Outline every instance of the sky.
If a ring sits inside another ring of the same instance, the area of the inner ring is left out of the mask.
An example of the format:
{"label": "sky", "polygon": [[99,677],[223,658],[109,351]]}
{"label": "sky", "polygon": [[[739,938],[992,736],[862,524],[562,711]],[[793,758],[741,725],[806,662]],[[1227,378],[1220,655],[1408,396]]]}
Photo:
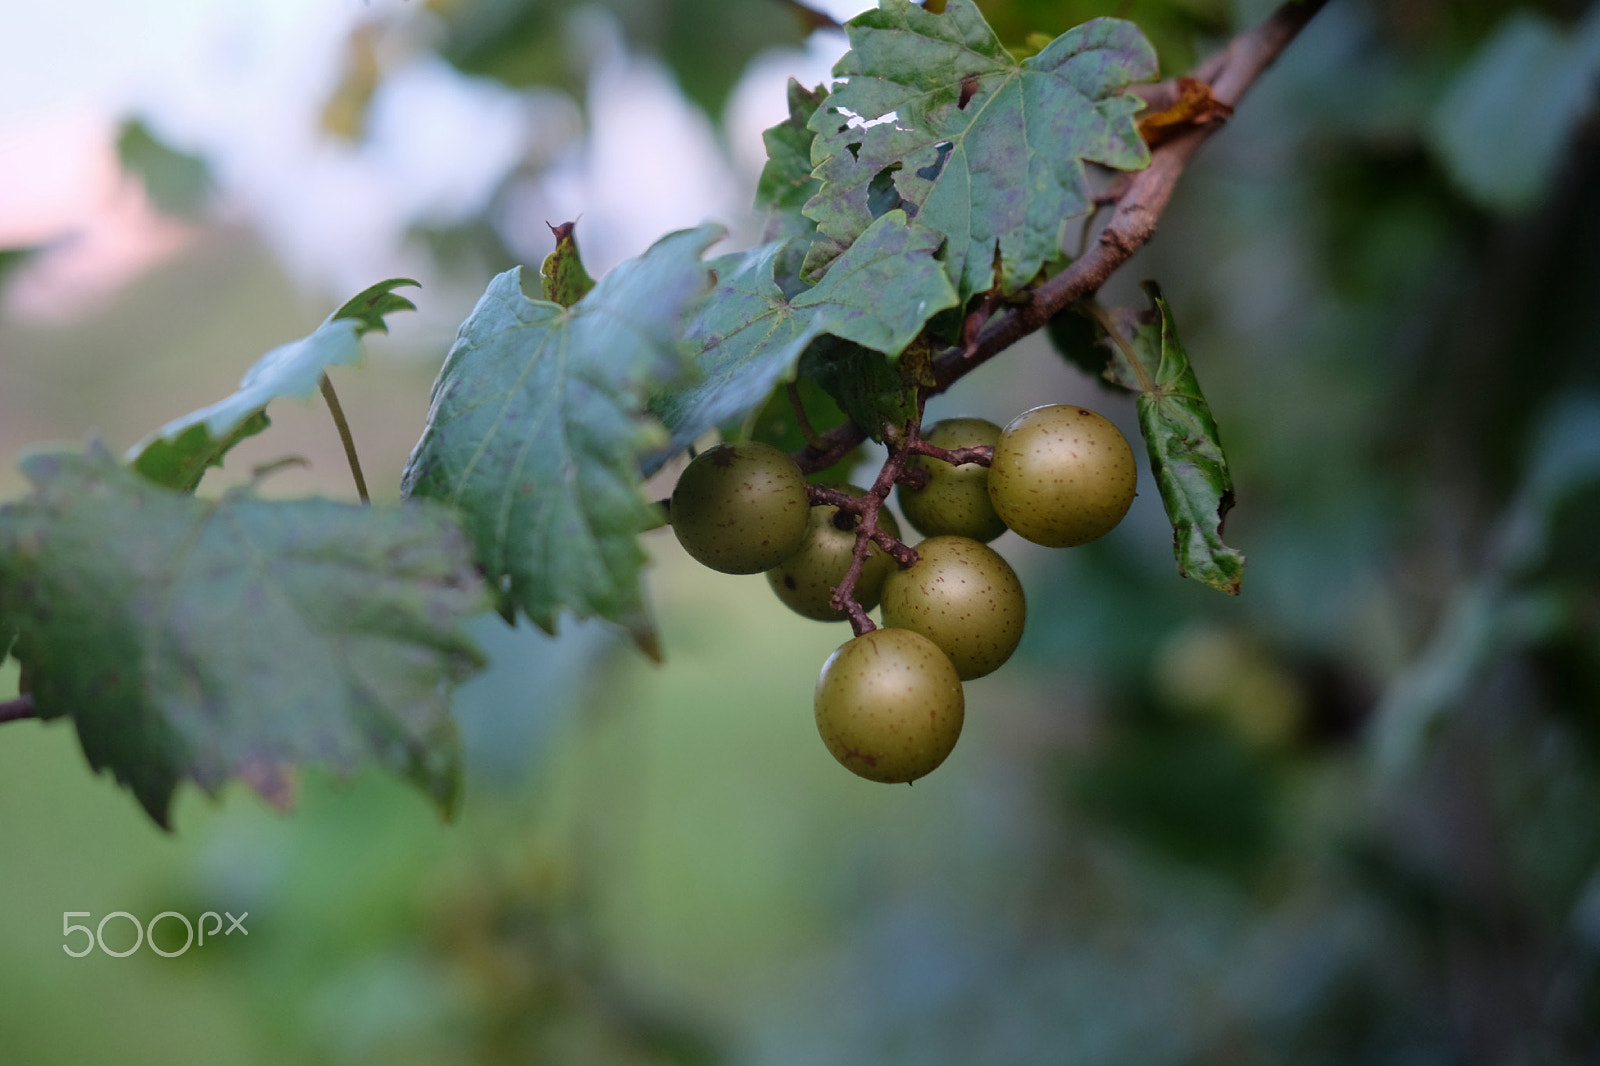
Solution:
{"label": "sky", "polygon": [[[400,32],[369,114],[368,136],[356,146],[320,134],[317,118],[340,77],[349,33],[363,20],[415,26],[419,5],[408,0],[145,0],[83,0],[74,4],[0,4],[0,248],[46,244],[50,248],[8,289],[6,312],[32,318],[70,318],[197,237],[194,229],[154,212],[117,166],[113,144],[118,121],[138,114],[168,143],[206,158],[218,183],[216,217],[257,231],[300,286],[338,300],[388,275],[430,276],[432,263],[406,232],[414,225],[446,226],[479,212],[507,173],[529,154],[544,154],[552,164],[540,180],[518,185],[504,201],[506,231],[536,235],[544,220],[581,218],[586,260],[601,273],[672,229],[718,220],[740,226],[763,155],[759,132],[783,118],[786,78],[820,82],[845,47],[842,35],[817,34],[808,48],[758,56],[728,107],[725,151],[708,120],[677,93],[666,70],[650,58],[627,53],[618,34],[599,18],[594,38],[601,60],[589,89],[590,129],[586,140],[572,102],[553,92],[515,92],[493,82],[463,76]],[[861,0],[828,0],[814,4],[841,19],[868,5]],[[511,249],[532,262],[544,252],[531,244]]]}

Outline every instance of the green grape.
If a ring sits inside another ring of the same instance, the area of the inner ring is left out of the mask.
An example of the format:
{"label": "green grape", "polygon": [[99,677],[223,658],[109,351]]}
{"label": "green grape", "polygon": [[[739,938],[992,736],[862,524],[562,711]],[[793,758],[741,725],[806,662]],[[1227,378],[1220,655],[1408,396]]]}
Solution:
{"label": "green grape", "polygon": [[964,693],[955,667],[932,641],[906,629],[882,628],[857,637],[838,648],[823,665],[816,688],[815,711],[819,733],[831,753],[843,766],[866,779],[886,783],[910,782],[930,772],[945,760],[959,737],[964,719]]}
{"label": "green grape", "polygon": [[709,568],[729,574],[750,574],[768,570],[798,550],[806,538],[810,508],[803,473],[786,454],[766,444],[751,442],[735,445],[719,445],[697,456],[681,474],[670,501],[670,521],[678,539],[690,556]]}
{"label": "green grape", "polygon": [[[973,462],[956,466],[930,456],[915,455],[907,463],[908,469],[922,469],[930,475],[927,483],[920,489],[902,483],[897,490],[900,507],[909,523],[924,536],[957,535],[983,542],[994,540],[1007,528],[996,512],[989,498],[987,468]],[[994,446],[1000,435],[1001,427],[985,420],[973,418],[945,419],[933,425],[923,437],[929,443],[947,450],[979,446]]]}
{"label": "green grape", "polygon": [[1025,601],[1022,587],[1011,567],[991,548],[968,538],[944,536],[932,538],[917,545],[918,563],[892,573],[885,584],[882,600],[884,625],[912,630],[930,639],[949,657],[963,681],[991,674],[1011,656],[1021,639],[1025,617]]}
{"label": "green grape", "polygon": [[[818,621],[836,621],[848,619],[848,613],[834,610],[830,604],[833,589],[842,581],[851,562],[856,540],[853,521],[849,530],[840,529],[834,522],[839,512],[835,506],[823,504],[812,506],[805,540],[797,551],[767,573],[768,580],[779,599],[798,614]],[[878,605],[884,581],[896,567],[895,560],[873,544],[855,587],[855,599],[867,611]],[[898,540],[900,531],[894,516],[884,507],[879,512],[879,527]],[[865,489],[846,485],[839,488],[853,496],[865,496]]]}
{"label": "green grape", "polygon": [[1123,434],[1110,422],[1095,412],[1069,404],[1038,407],[1019,415],[1002,432],[989,470],[988,490],[995,509],[1007,526],[1028,540],[1054,548],[1082,545],[1107,533],[1123,519],[1135,495],[1137,474],[1133,452]]}

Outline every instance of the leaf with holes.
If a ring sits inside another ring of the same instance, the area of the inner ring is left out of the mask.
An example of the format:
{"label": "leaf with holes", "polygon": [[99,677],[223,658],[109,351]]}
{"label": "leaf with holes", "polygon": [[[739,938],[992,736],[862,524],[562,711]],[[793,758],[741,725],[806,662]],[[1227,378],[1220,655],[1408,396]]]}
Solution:
{"label": "leaf with holes", "polygon": [[14,652],[27,670],[37,713],[44,719],[71,717],[91,766],[112,771],[159,824],[167,825],[173,790],[187,777],[213,796],[228,779],[242,778],[279,805],[291,803],[297,766],[315,763],[345,775],[370,759],[416,783],[449,813],[459,788],[459,755],[448,689],[483,664],[461,623],[488,606],[467,542],[451,514],[433,505],[368,507],[321,500],[263,501],[242,490],[210,502],[152,484],[96,446],[88,454],[37,454],[23,463],[33,494],[0,509],[0,600],[22,630]]}
{"label": "leaf with holes", "polygon": [[996,285],[1014,294],[1061,253],[1064,226],[1091,208],[1084,161],[1130,171],[1148,166],[1149,154],[1131,117],[1143,105],[1123,90],[1157,75],[1155,52],[1132,22],[1097,18],[1063,34],[1037,54],[1019,62],[1004,48],[971,0],[950,0],[940,15],[903,0],[881,0],[881,5],[846,24],[852,48],[833,70],[842,79],[812,118],[812,161],[823,186],[804,209],[823,234],[808,262],[808,277],[818,276],[833,256],[857,238],[883,210],[898,206],[949,237],[948,263],[963,299]]}
{"label": "leaf with holes", "polygon": [[235,393],[223,400],[168,423],[129,451],[127,459],[137,471],[158,484],[183,491],[194,492],[208,468],[221,466],[224,457],[235,444],[266,429],[271,423],[264,410],[272,400],[287,396],[310,398],[318,392],[324,372],[329,366],[354,364],[362,357],[360,338],[369,332],[388,332],[384,316],[398,311],[415,309],[415,304],[391,290],[419,283],[406,279],[390,279],[373,286],[351,299],[310,335],[266,353],[245,375]]}
{"label": "leaf with holes", "polygon": [[787,298],[775,277],[775,266],[790,245],[782,241],[715,261],[719,279],[715,293],[688,329],[700,378],[686,388],[659,396],[650,407],[672,431],[671,443],[646,461],[647,474],[705,431],[744,415],[763,404],[776,386],[792,378],[801,355],[815,338],[827,333],[883,355],[898,356],[936,312],[955,305],[956,295],[935,255],[945,241],[939,233],[907,221],[903,212],[892,212],[875,221],[819,284]]}
{"label": "leaf with holes", "polygon": [[692,364],[682,340],[687,322],[711,287],[711,272],[700,256],[724,234],[718,226],[669,234],[638,258],[618,266],[571,308],[524,295],[519,268],[495,277],[460,331],[435,383],[428,423],[402,475],[405,494],[438,499],[458,508],[507,619],[519,610],[549,632],[564,609],[583,617],[598,615],[626,627],[645,651],[655,654],[654,631],[644,605],[638,574],[645,559],[636,535],[660,524],[660,510],[641,493],[640,457],[666,443],[667,433],[644,409],[646,397],[689,373]]}

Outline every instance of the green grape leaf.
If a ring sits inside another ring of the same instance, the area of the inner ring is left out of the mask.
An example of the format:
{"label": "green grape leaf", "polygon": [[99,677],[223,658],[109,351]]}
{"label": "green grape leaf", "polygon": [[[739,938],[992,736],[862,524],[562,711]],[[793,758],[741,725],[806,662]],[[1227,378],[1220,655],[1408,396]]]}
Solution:
{"label": "green grape leaf", "polygon": [[401,310],[415,310],[415,304],[391,290],[419,284],[408,279],[388,279],[353,297],[310,335],[266,353],[244,376],[234,395],[168,423],[131,449],[126,458],[140,474],[165,487],[193,493],[208,468],[221,466],[225,454],[240,441],[263,431],[271,424],[264,410],[272,400],[286,396],[309,398],[317,393],[326,367],[357,363],[362,355],[360,338],[369,332],[388,332],[384,316]]}
{"label": "green grape leaf", "polygon": [[1215,421],[1177,333],[1171,310],[1154,281],[1143,285],[1153,307],[1148,312],[1119,308],[1111,317],[1140,365],[1132,366],[1126,353],[1115,347],[1105,375],[1108,380],[1139,392],[1137,410],[1152,469],[1174,532],[1174,548],[1179,574],[1229,594],[1239,595],[1246,556],[1222,542],[1222,525],[1235,500],[1233,485]]}
{"label": "green grape leaf", "polygon": [[802,375],[815,381],[834,399],[849,417],[875,440],[882,440],[883,425],[904,426],[917,416],[918,402],[917,380],[909,377],[883,354],[831,336],[822,336],[808,348],[801,359],[800,370]]}
{"label": "green grape leaf", "polygon": [[685,323],[711,287],[711,272],[701,255],[724,234],[718,226],[668,234],[642,255],[608,273],[587,296],[570,308],[525,296],[517,269],[496,277],[464,323],[435,383],[428,423],[402,475],[405,495],[436,498],[458,508],[505,617],[513,619],[518,608],[540,627],[552,632],[563,608],[583,617],[600,616],[625,627],[647,653],[655,654],[654,630],[644,605],[638,574],[645,558],[636,535],[660,523],[660,509],[641,494],[640,457],[665,443],[667,432],[643,409],[647,396],[691,371],[683,341]]}
{"label": "green grape leaf", "polygon": [[815,135],[808,124],[828,94],[823,86],[809,91],[792,77],[788,84],[789,119],[763,132],[763,138],[768,157],[758,183],[755,202],[757,208],[771,212],[768,238],[811,237],[816,231],[816,223],[801,212],[805,204],[820,191],[821,182],[813,176],[812,145]]}
{"label": "green grape leaf", "polygon": [[792,379],[801,355],[815,338],[825,333],[892,357],[909,345],[932,315],[957,303],[957,297],[935,255],[944,242],[940,233],[907,221],[903,212],[891,212],[876,221],[816,286],[787,298],[776,280],[775,265],[789,246],[785,241],[719,259],[713,264],[719,278],[715,294],[688,328],[699,378],[687,387],[653,399],[651,408],[673,434],[668,446],[647,459],[644,470],[652,473],[670,456],[708,430],[743,416],[763,403],[779,384]]}
{"label": "green grape leaf", "polygon": [[809,122],[816,135],[811,156],[823,188],[805,207],[823,236],[808,263],[808,278],[819,275],[829,257],[856,239],[882,210],[902,205],[916,220],[949,235],[947,261],[963,299],[996,285],[1009,295],[1019,290],[1061,253],[1064,227],[1093,206],[1083,172],[1085,160],[1128,171],[1149,165],[1149,153],[1131,117],[1143,105],[1123,89],[1157,74],[1155,52],[1132,22],[1096,18],[1058,37],[1039,53],[1019,62],[1004,48],[971,0],[951,0],[938,16],[906,0],[881,0],[881,6],[855,17],[846,26],[852,48],[835,68],[839,83]]}
{"label": "green grape leaf", "polygon": [[230,779],[243,779],[280,806],[292,803],[296,766],[315,763],[345,774],[370,759],[416,783],[449,814],[459,791],[459,757],[447,690],[483,664],[461,625],[488,606],[465,536],[445,509],[419,505],[366,507],[323,500],[263,501],[240,489],[212,502],[151,484],[95,445],[88,453],[37,454],[23,461],[32,495],[0,508],[0,595],[22,630],[14,652],[27,668],[36,711],[44,719],[71,717],[91,766],[112,771],[159,824],[167,827],[174,788],[186,777],[212,796]]}
{"label": "green grape leaf", "polygon": [[546,258],[541,267],[541,282],[544,299],[570,308],[594,289],[595,283],[584,268],[574,235],[575,222],[550,227],[556,239],[556,247]]}

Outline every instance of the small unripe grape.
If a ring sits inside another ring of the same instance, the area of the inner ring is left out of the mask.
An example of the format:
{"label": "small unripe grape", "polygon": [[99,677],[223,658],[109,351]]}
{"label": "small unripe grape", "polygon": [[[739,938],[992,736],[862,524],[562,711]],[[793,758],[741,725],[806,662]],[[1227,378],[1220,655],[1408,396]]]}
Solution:
{"label": "small unripe grape", "polygon": [[932,640],[950,659],[962,680],[972,680],[992,672],[1007,660],[1020,642],[1025,620],[1025,599],[1019,579],[1003,558],[987,546],[963,537],[934,537],[917,545],[918,563],[891,574],[884,588],[882,601],[884,625],[912,630]]}
{"label": "small unripe grape", "polygon": [[1133,451],[1117,427],[1095,412],[1072,405],[1051,405],[1023,412],[1005,428],[995,448],[988,479],[988,491],[997,513],[1011,529],[1030,541],[1054,548],[1082,545],[1107,533],[1123,519],[1135,495],[1137,476]]}
{"label": "small unripe grape", "polygon": [[[897,491],[901,509],[910,524],[925,536],[958,535],[982,542],[994,540],[1007,528],[996,512],[989,497],[987,468],[973,462],[954,466],[935,457],[915,454],[907,463],[908,469],[921,469],[929,474],[928,482],[920,489],[901,483]],[[933,425],[924,436],[924,441],[947,450],[996,444],[1001,432],[1000,427],[983,419],[960,418],[943,420]]]}
{"label": "small unripe grape", "polygon": [[810,509],[803,473],[786,454],[764,443],[750,442],[737,445],[720,445],[698,455],[681,474],[670,501],[670,522],[679,541],[693,558],[712,569],[731,574],[751,574],[769,569],[797,551],[805,539]]}
{"label": "small unripe grape", "polygon": [[964,694],[955,668],[934,642],[905,629],[881,628],[857,637],[838,648],[822,666],[814,697],[817,728],[828,749],[841,764],[863,778],[885,783],[911,782],[941,765],[957,741],[964,721]]}
{"label": "small unripe grape", "polygon": [[[847,620],[848,612],[834,610],[830,604],[833,589],[839,585],[851,563],[856,541],[855,521],[848,530],[840,529],[835,520],[840,511],[831,504],[812,506],[806,537],[797,551],[767,573],[769,582],[779,599],[802,616],[821,621]],[[866,610],[877,607],[885,580],[896,568],[895,560],[873,544],[855,587],[855,599]],[[901,534],[894,516],[884,507],[879,512],[878,527],[898,539]],[[865,490],[852,486],[840,486],[841,490],[855,496],[865,496]]]}

